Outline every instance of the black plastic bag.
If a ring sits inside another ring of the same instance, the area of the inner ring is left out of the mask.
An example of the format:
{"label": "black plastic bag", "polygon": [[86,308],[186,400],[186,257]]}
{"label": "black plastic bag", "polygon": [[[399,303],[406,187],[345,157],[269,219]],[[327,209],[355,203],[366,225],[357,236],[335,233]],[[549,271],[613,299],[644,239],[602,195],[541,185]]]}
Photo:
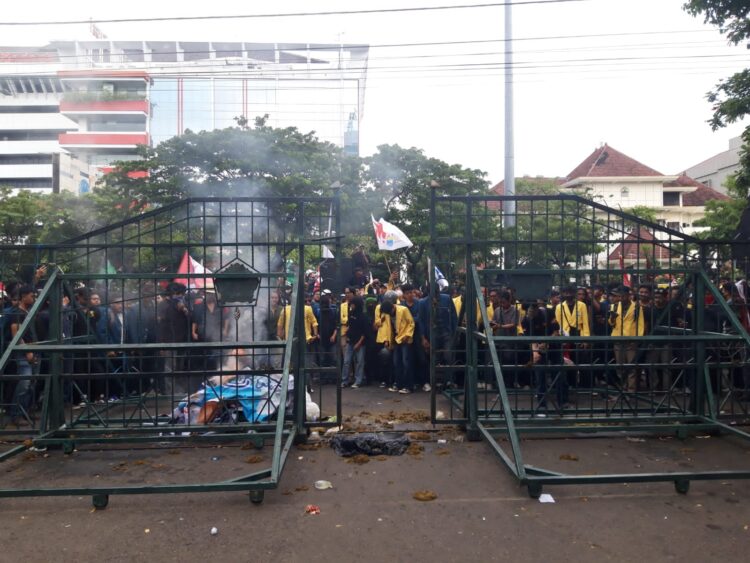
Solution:
{"label": "black plastic bag", "polygon": [[406,450],[410,442],[407,436],[402,433],[362,433],[349,435],[338,434],[334,436],[331,442],[331,446],[338,455],[345,457],[350,457],[358,454],[362,454],[370,456],[381,455],[402,455]]}

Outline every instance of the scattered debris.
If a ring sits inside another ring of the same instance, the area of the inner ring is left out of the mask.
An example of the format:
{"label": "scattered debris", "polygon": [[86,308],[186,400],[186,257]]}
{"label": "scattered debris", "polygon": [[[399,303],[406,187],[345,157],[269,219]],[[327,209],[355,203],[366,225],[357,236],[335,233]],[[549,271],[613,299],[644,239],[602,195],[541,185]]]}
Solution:
{"label": "scattered debris", "polygon": [[424,446],[421,444],[416,442],[412,442],[406,450],[406,454],[413,456],[419,456],[424,450]]}
{"label": "scattered debris", "polygon": [[167,452],[171,455],[179,455],[182,453],[177,449],[172,449]]}
{"label": "scattered debris", "polygon": [[321,512],[320,508],[316,505],[307,505],[305,508],[305,512],[306,514],[315,515],[319,515]]}
{"label": "scattered debris", "polygon": [[647,441],[643,438],[630,437],[626,437],[626,439],[628,442],[639,443],[643,443]]}
{"label": "scattered debris", "polygon": [[357,454],[376,455],[402,455],[406,450],[410,442],[408,438],[402,433],[363,433],[352,435],[335,435],[331,441],[331,446],[337,454],[346,457],[352,456]]}
{"label": "scattered debris", "polygon": [[441,456],[450,455],[450,450],[442,448],[440,448],[435,450],[435,455]]}
{"label": "scattered debris", "polygon": [[370,461],[369,456],[362,454],[357,454],[347,459],[347,463],[353,463],[358,465],[362,465],[367,463]]}
{"label": "scattered debris", "polygon": [[308,488],[306,485],[302,485],[294,488],[295,492],[305,492],[309,490],[309,486]]}
{"label": "scattered debris", "polygon": [[447,442],[447,440],[445,439],[438,439],[437,442],[439,444],[446,444]]}
{"label": "scattered debris", "polygon": [[135,460],[133,463],[133,465],[139,466],[146,465],[147,463],[147,461],[143,460]]}
{"label": "scattered debris", "polygon": [[145,530],[144,528],[144,533],[146,534],[150,534],[150,530],[151,529],[147,528]]}
{"label": "scattered debris", "polygon": [[439,497],[435,492],[428,490],[421,490],[413,493],[412,497],[416,500],[421,501],[430,501],[434,500]]}
{"label": "scattered debris", "polygon": [[542,503],[555,503],[555,501],[551,494],[544,493],[539,496],[539,502]]}
{"label": "scattered debris", "polygon": [[127,461],[116,463],[112,468],[113,471],[127,471]]}
{"label": "scattered debris", "polygon": [[212,527],[210,531],[210,533],[213,537],[214,536],[218,534],[218,528],[214,527]]}
{"label": "scattered debris", "polygon": [[250,464],[254,464],[259,463],[263,461],[263,456],[259,455],[254,455],[247,458],[246,459],[246,463]]}
{"label": "scattered debris", "polygon": [[218,456],[212,456],[211,459],[211,461],[215,462],[220,460],[221,458]]}
{"label": "scattered debris", "polygon": [[381,461],[386,461],[388,458],[388,456],[384,455],[379,455],[375,457],[376,460]]}
{"label": "scattered debris", "polygon": [[309,444],[299,444],[295,447],[299,450],[304,451],[308,451],[317,450],[321,448],[322,447],[322,443],[318,442],[317,443]]}
{"label": "scattered debris", "polygon": [[419,441],[431,441],[431,435],[425,432],[415,431],[417,432],[411,432],[406,435],[410,438],[408,439]]}
{"label": "scattered debris", "polygon": [[314,483],[314,485],[315,489],[320,490],[332,489],[333,487],[332,483],[330,481],[324,480],[319,480]]}
{"label": "scattered debris", "polygon": [[559,457],[560,460],[569,461],[579,461],[579,457],[573,454],[565,453],[566,454],[561,454]]}
{"label": "scattered debris", "polygon": [[436,419],[438,420],[442,420],[446,418],[444,412],[440,410],[439,409],[436,413]]}

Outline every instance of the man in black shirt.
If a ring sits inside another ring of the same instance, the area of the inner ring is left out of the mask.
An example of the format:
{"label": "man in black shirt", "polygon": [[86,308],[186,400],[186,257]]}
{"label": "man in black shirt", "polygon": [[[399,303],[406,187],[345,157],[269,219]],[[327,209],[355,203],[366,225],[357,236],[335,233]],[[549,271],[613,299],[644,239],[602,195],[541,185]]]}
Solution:
{"label": "man in black shirt", "polygon": [[[186,288],[184,284],[173,282],[168,285],[164,296],[157,306],[157,342],[162,343],[184,343],[189,341],[190,314],[184,299]],[[161,379],[160,390],[166,394],[181,398],[188,390],[189,385],[185,385],[182,379],[176,379],[171,373],[185,371],[186,365],[184,352],[176,349],[172,348],[161,351],[164,375]]]}
{"label": "man in black shirt", "polygon": [[[29,413],[34,403],[34,387],[31,376],[38,374],[39,362],[40,358],[32,352],[22,353],[16,357],[17,375],[25,378],[17,381],[13,394],[12,405],[10,411],[12,423],[17,426],[30,424]],[[17,288],[18,304],[11,311],[9,320],[6,324],[8,331],[6,341],[10,342],[18,333],[29,312],[35,301],[35,294],[33,288],[27,284]],[[26,330],[19,339],[19,344],[29,344],[37,341],[34,323],[30,323]]]}
{"label": "man in black shirt", "polygon": [[347,344],[344,351],[343,370],[344,385],[348,383],[348,375],[353,359],[355,366],[355,379],[351,387],[353,389],[360,387],[364,382],[364,366],[366,333],[369,328],[369,322],[364,312],[364,302],[362,298],[357,296],[351,299],[349,304],[348,317]]}

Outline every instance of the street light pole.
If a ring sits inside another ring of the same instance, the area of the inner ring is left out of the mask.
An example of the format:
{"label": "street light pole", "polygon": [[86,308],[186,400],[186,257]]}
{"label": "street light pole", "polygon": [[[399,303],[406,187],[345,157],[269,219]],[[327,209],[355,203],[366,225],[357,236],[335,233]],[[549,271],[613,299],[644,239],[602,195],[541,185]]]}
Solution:
{"label": "street light pole", "polygon": [[[512,66],[513,62],[512,41],[512,5],[510,1],[505,4],[505,107],[505,156],[504,195],[515,196],[514,155],[513,84],[513,71]],[[504,226],[509,227],[514,227],[516,208],[515,201],[505,201]]]}

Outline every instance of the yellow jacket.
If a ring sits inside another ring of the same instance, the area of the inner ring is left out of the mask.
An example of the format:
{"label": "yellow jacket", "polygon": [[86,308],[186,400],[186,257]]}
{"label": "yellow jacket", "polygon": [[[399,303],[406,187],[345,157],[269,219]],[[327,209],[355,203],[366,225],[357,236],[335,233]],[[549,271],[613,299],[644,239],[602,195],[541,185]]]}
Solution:
{"label": "yellow jacket", "polygon": [[415,329],[415,323],[411,314],[407,307],[400,305],[394,305],[396,312],[395,325],[396,331],[394,336],[391,319],[387,315],[380,312],[380,305],[377,305],[374,315],[375,319],[374,325],[377,330],[376,343],[403,344],[408,344],[412,343]]}
{"label": "yellow jacket", "polygon": [[611,336],[643,336],[646,334],[645,329],[645,316],[643,311],[633,300],[623,316],[622,307],[622,303],[618,303],[615,309],[617,316],[615,320],[609,319],[609,323],[612,328]]}
{"label": "yellow jacket", "polygon": [[344,300],[340,305],[339,309],[340,311],[340,336],[345,336],[348,330],[348,302]]}
{"label": "yellow jacket", "polygon": [[[454,306],[456,310],[456,316],[460,315],[460,312],[462,304],[462,296],[460,295],[452,299]],[[476,311],[476,316],[477,322],[479,326],[483,326],[483,322],[481,314],[481,310],[479,305],[479,301],[477,298]],[[491,320],[494,313],[494,309],[491,303],[487,302],[486,310],[489,319]],[[466,320],[464,316],[464,324]]]}
{"label": "yellow jacket", "polygon": [[[313,340],[314,333],[317,333],[318,324],[312,309],[311,305],[304,305],[304,321],[306,342],[308,343]],[[291,315],[291,305],[286,305],[278,319],[277,330],[279,333],[283,329],[284,338],[287,338],[289,333],[289,323]]]}
{"label": "yellow jacket", "polygon": [[564,301],[556,306],[555,315],[556,320],[560,327],[561,334],[569,334],[571,328],[578,329],[580,336],[590,336],[590,331],[588,317],[588,308],[584,302],[576,301],[572,311]]}

